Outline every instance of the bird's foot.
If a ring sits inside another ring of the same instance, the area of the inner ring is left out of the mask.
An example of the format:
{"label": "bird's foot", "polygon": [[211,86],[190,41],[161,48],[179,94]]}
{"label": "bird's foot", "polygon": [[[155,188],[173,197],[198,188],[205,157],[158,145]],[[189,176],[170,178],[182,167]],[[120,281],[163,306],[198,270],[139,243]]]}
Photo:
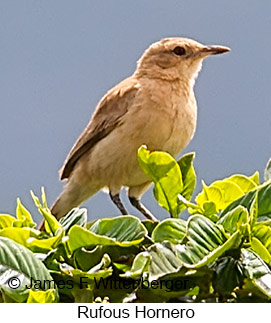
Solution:
{"label": "bird's foot", "polygon": [[157,221],[157,220],[154,216],[140,201],[140,200],[134,197],[130,197],[129,195],[129,199],[132,205],[136,208],[148,219],[153,221]]}
{"label": "bird's foot", "polygon": [[109,192],[110,197],[113,202],[118,208],[123,215],[128,215],[128,213],[121,201],[119,195],[119,194],[112,195],[112,194],[113,193]]}

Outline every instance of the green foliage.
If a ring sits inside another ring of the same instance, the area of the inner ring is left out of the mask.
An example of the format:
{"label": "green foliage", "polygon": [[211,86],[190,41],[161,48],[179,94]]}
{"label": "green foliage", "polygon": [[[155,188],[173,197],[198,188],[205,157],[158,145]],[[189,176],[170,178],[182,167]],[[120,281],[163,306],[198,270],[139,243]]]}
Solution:
{"label": "green foliage", "polygon": [[[0,213],[0,302],[11,302],[45,303],[54,302],[192,302],[243,302],[252,301],[269,302],[271,298],[271,179],[270,173],[271,161],[267,164],[264,175],[264,182],[260,183],[258,171],[250,176],[237,174],[207,185],[202,180],[202,188],[193,201],[193,195],[196,183],[196,175],[193,165],[194,153],[186,154],[179,161],[175,161],[167,152],[150,152],[143,145],[138,152],[139,165],[154,184],[154,196],[160,206],[168,211],[169,218],[155,222],[148,220],[141,221],[136,217],[129,215],[95,220],[87,224],[87,209],[75,208],[58,222],[48,208],[43,187],[40,200],[32,191],[31,194],[38,211],[45,218],[45,231],[41,232],[37,229],[30,213],[18,198],[15,216]],[[191,213],[187,220],[183,217],[184,211]]]}

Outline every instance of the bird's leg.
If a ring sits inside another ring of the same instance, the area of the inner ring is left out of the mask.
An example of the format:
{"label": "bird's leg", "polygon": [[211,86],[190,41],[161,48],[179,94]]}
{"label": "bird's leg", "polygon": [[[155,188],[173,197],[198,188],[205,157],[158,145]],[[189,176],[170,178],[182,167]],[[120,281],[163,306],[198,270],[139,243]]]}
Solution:
{"label": "bird's leg", "polygon": [[121,201],[119,195],[119,193],[118,193],[114,195],[110,192],[109,193],[110,197],[113,202],[118,208],[123,215],[128,215],[128,213]]}
{"label": "bird's leg", "polygon": [[148,219],[153,221],[157,221],[157,220],[153,215],[140,201],[140,200],[134,197],[129,196],[129,199],[132,205],[136,208]]}

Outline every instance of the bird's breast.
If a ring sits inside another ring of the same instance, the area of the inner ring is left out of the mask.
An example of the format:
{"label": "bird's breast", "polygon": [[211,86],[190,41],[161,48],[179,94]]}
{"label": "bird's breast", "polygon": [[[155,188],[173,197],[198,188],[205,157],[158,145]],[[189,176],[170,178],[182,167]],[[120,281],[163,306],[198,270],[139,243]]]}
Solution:
{"label": "bird's breast", "polygon": [[138,129],[134,129],[132,136],[140,136],[139,140],[148,146],[149,149],[154,150],[161,150],[166,151],[175,156],[179,154],[181,150],[185,148],[192,138],[195,132],[197,117],[197,107],[194,95],[193,90],[185,90],[181,88],[166,86],[161,86],[157,89],[150,88],[148,96],[143,90],[142,97],[138,101],[133,112],[138,116],[132,119],[142,121],[138,123]]}

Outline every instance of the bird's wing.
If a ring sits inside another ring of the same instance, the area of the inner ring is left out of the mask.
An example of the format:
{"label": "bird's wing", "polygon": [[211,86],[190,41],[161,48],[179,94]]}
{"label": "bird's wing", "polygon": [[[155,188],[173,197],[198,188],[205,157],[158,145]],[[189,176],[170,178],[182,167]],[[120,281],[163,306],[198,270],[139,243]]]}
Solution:
{"label": "bird's wing", "polygon": [[61,180],[68,178],[73,170],[75,165],[81,156],[92,149],[95,145],[98,142],[105,137],[119,125],[123,117],[128,110],[130,105],[138,90],[136,78],[129,77],[110,90],[103,98],[98,105],[89,123],[72,148],[65,161],[64,165],[60,171],[60,176]]}

